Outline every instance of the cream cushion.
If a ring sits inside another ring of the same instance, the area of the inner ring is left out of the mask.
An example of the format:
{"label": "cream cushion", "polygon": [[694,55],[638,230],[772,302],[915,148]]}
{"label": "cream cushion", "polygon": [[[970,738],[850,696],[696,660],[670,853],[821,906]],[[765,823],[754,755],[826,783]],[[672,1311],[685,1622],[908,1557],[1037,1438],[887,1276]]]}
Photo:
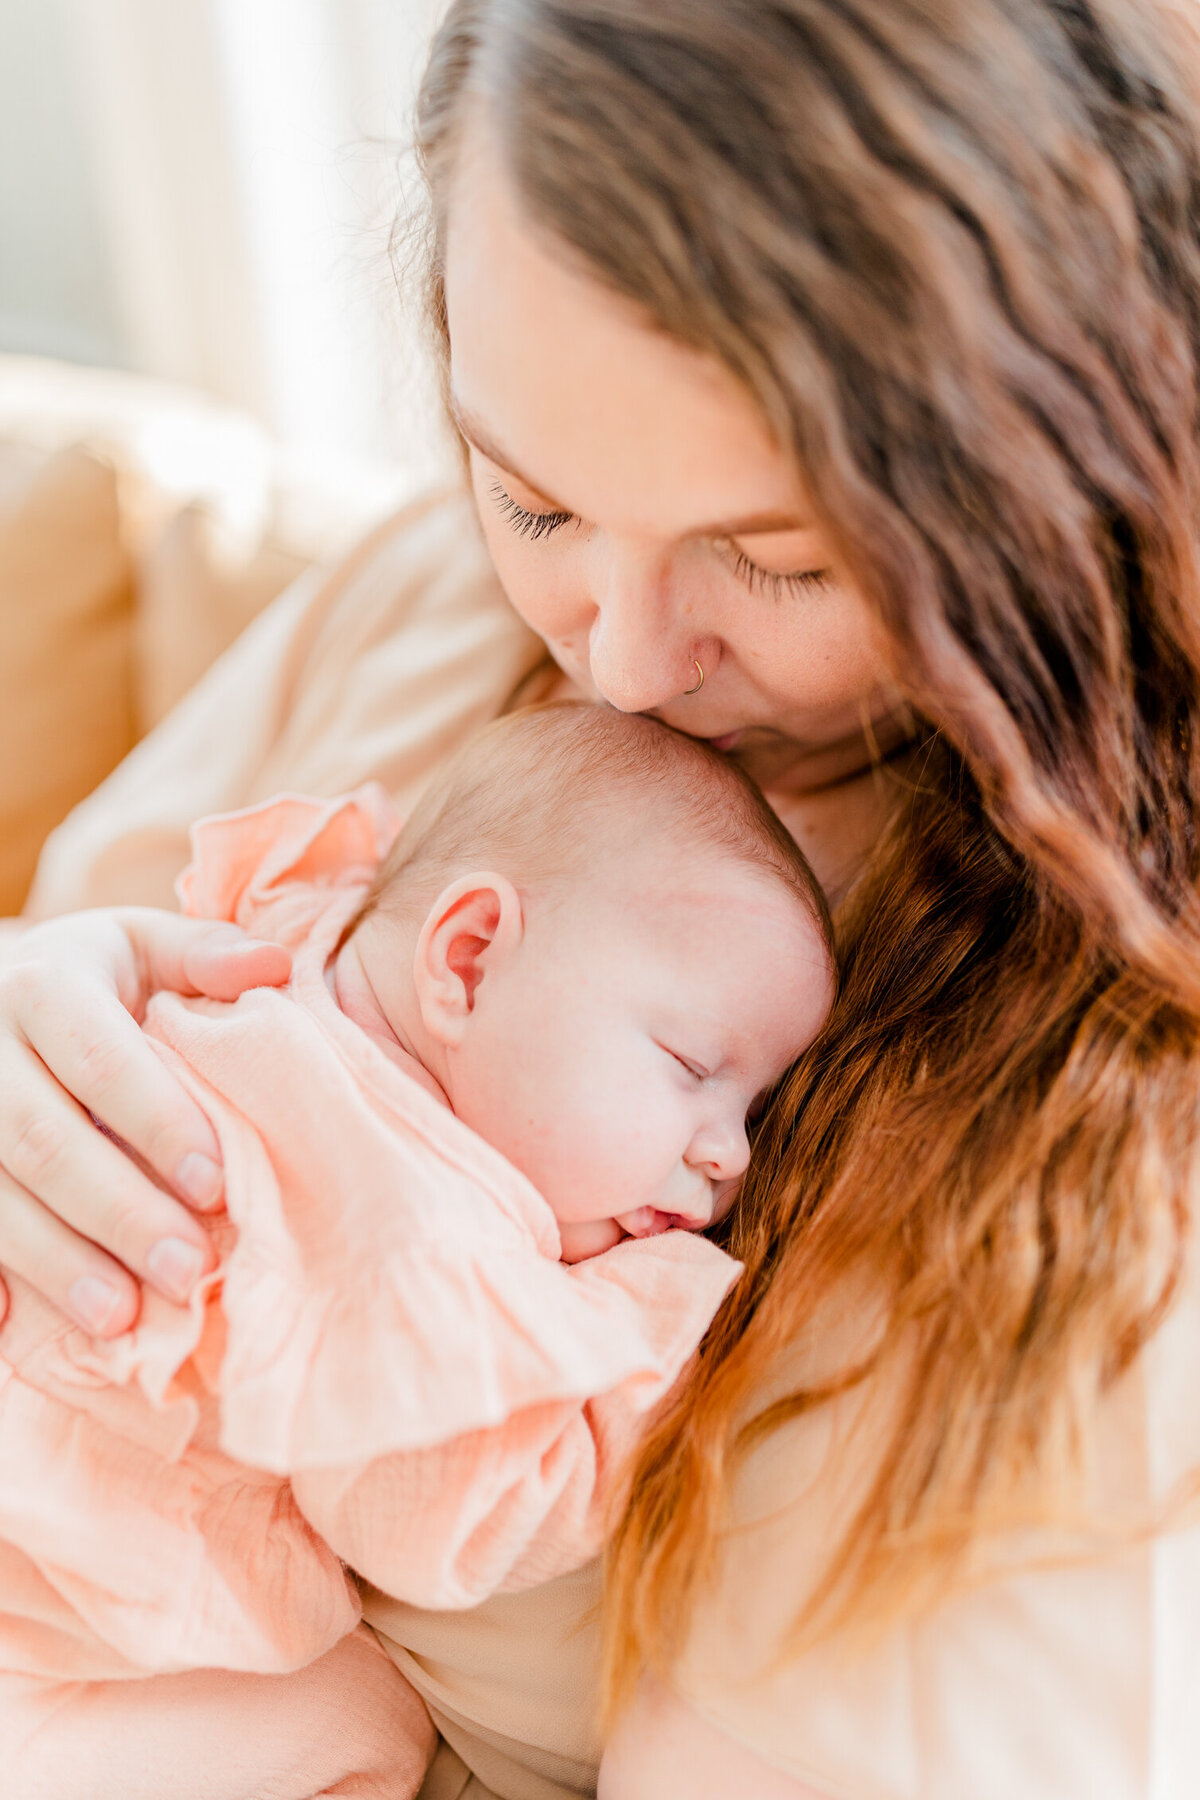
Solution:
{"label": "cream cushion", "polygon": [[210,397],[125,373],[76,367],[43,359],[0,356],[0,916],[20,909],[40,846],[47,835],[172,708],[272,599],[312,565],[336,561],[411,490],[411,480],[393,469],[334,461],[300,463],[282,452],[255,421]]}
{"label": "cream cushion", "polygon": [[79,446],[40,460],[10,451],[0,464],[0,593],[4,613],[0,643],[0,915],[20,910],[46,833],[118,763],[136,740],[132,664],[133,603],[130,558],[121,537],[116,472],[109,462]]}
{"label": "cream cushion", "polygon": [[136,696],[139,726],[146,731],[157,725],[263,608],[308,567],[306,557],[268,536],[250,551],[223,543],[218,520],[208,505],[192,501],[167,521],[139,558],[136,630]]}

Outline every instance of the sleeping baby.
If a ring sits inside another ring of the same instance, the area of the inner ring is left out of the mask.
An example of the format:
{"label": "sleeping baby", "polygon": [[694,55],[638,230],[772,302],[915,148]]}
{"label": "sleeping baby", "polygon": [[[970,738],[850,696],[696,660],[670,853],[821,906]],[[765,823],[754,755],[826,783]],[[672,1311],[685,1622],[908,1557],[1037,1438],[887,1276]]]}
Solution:
{"label": "sleeping baby", "polygon": [[300,1800],[329,1793],[400,1800],[417,1792],[435,1737],[419,1699],[363,1625],[351,1570],[415,1606],[460,1607],[559,1575],[595,1556],[640,1425],[687,1365],[739,1267],[700,1233],[731,1204],[748,1161],[747,1116],[821,1029],[834,986],[826,911],[805,861],[750,783],[718,753],[649,719],[561,704],[512,715],[487,729],[447,769],[401,830],[377,788],[331,803],[292,798],[198,825],[181,893],[190,913],[231,920],[293,953],[290,986],[252,990],[232,1004],[160,994],[144,1028],[214,1123],[226,1169],[226,1212],[210,1222],[219,1264],[183,1309],[148,1293],[138,1325],[118,1340],[93,1341],[18,1280],[0,1334],[0,1743],[7,1800]]}

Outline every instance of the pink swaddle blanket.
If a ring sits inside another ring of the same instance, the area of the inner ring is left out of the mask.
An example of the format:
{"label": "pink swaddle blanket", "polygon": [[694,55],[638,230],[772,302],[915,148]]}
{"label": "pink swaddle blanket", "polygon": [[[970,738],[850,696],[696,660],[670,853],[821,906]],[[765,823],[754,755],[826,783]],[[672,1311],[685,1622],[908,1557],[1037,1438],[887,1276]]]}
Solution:
{"label": "pink swaddle blanket", "polygon": [[213,1121],[226,1163],[227,1213],[210,1224],[221,1264],[184,1309],[148,1294],[137,1329],[110,1343],[93,1342],[19,1281],[0,1335],[0,1670],[55,1680],[99,1680],[202,1667],[275,1673],[302,1667],[356,1627],[360,1606],[346,1563],[386,1591],[425,1608],[458,1607],[562,1573],[596,1553],[615,1476],[644,1416],[682,1371],[739,1268],[711,1243],[682,1231],[624,1243],[588,1263],[561,1265],[556,1219],[525,1178],[451,1114],[423,1070],[399,1068],[338,1010],[323,971],[397,824],[380,789],[327,803],[291,799],[198,826],[182,894],[187,911],[234,921],[293,950],[295,973],[288,991],[256,989],[230,1005],[163,994],[152,1002],[145,1028]]}

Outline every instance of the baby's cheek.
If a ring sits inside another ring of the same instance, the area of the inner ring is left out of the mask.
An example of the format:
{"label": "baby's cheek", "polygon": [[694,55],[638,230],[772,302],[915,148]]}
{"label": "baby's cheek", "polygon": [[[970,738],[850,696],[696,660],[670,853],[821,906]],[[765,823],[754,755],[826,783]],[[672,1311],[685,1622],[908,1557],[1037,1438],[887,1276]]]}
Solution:
{"label": "baby's cheek", "polygon": [[[583,1102],[577,1089],[555,1079],[557,1072],[546,1068],[536,1096],[523,1085],[519,1092],[509,1092],[510,1106],[497,1108],[495,1144],[537,1187],[558,1217],[595,1229],[595,1222],[610,1219],[622,1206],[614,1198],[614,1178],[619,1176],[619,1159],[615,1154],[619,1139],[612,1116],[599,1116],[589,1099]],[[581,1253],[589,1256],[609,1247],[608,1241]]]}

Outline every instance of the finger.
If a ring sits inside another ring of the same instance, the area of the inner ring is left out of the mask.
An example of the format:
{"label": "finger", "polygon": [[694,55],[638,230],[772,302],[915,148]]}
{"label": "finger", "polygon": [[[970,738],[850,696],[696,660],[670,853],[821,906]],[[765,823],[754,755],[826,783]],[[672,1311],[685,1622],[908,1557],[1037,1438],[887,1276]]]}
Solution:
{"label": "finger", "polygon": [[[124,1269],[52,1215],[16,1183],[0,1171],[0,1219],[3,1225],[1,1252],[8,1274],[18,1276],[94,1336],[111,1336],[130,1328],[137,1318],[141,1298],[136,1283]],[[5,1314],[9,1294],[5,1288]]]}
{"label": "finger", "polygon": [[[104,986],[64,968],[52,998],[35,997],[17,1007],[15,1022],[21,1038],[0,1038],[0,1090],[5,1096],[5,1138],[16,1128],[37,1130],[40,1119],[67,1138],[69,1173],[86,1177],[94,1132],[83,1108],[135,1151],[168,1187],[201,1211],[218,1206],[224,1189],[219,1144],[210,1121],[163,1062],[127,1011]],[[5,1157],[11,1173],[53,1209],[54,1197]]]}
{"label": "finger", "polygon": [[231,944],[208,939],[192,947],[185,956],[184,969],[188,979],[200,993],[217,1000],[233,1000],[246,990],[255,987],[284,985],[291,976],[292,958],[282,946],[244,937]]}
{"label": "finger", "polygon": [[[63,1228],[103,1250],[173,1300],[183,1300],[214,1259],[211,1241],[198,1220],[112,1143],[30,1049],[0,1040],[0,1085],[6,1094],[7,1180],[62,1223]],[[131,1023],[138,1058],[148,1057],[156,1078],[177,1086]],[[6,1217],[0,1212],[0,1263],[12,1262]],[[143,1134],[161,1150],[161,1121],[151,1117]],[[219,1169],[206,1157],[208,1173],[219,1183]],[[28,1228],[29,1208],[18,1209]],[[43,1283],[33,1274],[29,1277],[44,1292]],[[64,1283],[57,1270],[54,1278],[60,1289]],[[44,1227],[38,1241],[48,1243]]]}
{"label": "finger", "polygon": [[136,958],[142,994],[164,989],[184,993],[199,993],[218,1000],[232,1000],[251,987],[282,985],[291,973],[291,955],[282,946],[252,938],[232,924],[188,919],[151,909],[123,909],[120,919]]}

